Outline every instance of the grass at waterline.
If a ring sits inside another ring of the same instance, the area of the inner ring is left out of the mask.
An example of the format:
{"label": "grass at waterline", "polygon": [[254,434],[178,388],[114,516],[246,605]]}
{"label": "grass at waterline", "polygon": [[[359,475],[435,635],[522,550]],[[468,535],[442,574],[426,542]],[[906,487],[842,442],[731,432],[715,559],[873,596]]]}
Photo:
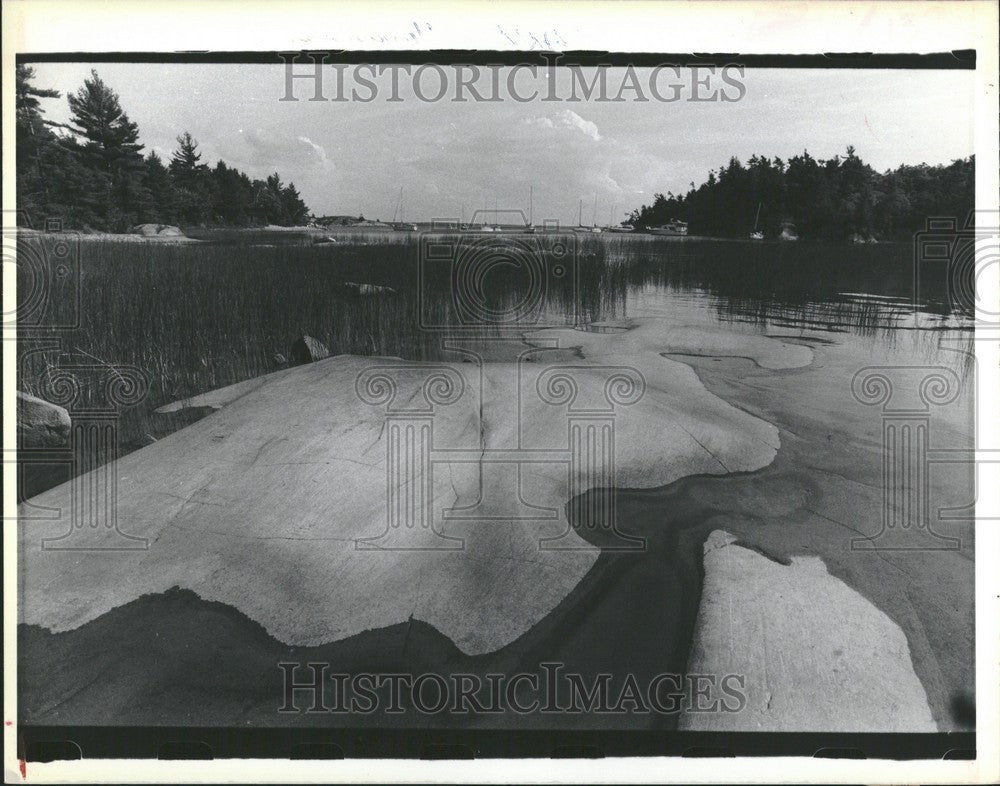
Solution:
{"label": "grass at waterline", "polygon": [[[175,429],[177,424],[151,411],[163,404],[277,370],[276,354],[288,355],[290,344],[304,333],[321,340],[333,354],[350,353],[424,359],[442,358],[441,330],[422,330],[422,325],[468,325],[477,319],[476,306],[524,324],[525,330],[535,327],[532,293],[539,286],[524,267],[489,263],[503,257],[503,239],[438,236],[452,254],[420,264],[421,238],[408,235],[387,236],[377,242],[277,246],[131,243],[91,240],[65,248],[66,236],[19,237],[18,292],[19,308],[18,389],[46,398],[50,369],[82,365],[132,366],[140,369],[150,387],[143,402],[120,413],[120,451],[125,452]],[[600,318],[607,298],[600,283],[604,259],[593,248],[585,260],[576,262],[577,276],[552,277],[554,237],[527,246],[542,273],[544,319],[568,322]],[[453,258],[477,259],[485,277],[455,278]],[[100,404],[101,390],[85,390],[77,406]],[[456,290],[467,294],[456,300]]]}

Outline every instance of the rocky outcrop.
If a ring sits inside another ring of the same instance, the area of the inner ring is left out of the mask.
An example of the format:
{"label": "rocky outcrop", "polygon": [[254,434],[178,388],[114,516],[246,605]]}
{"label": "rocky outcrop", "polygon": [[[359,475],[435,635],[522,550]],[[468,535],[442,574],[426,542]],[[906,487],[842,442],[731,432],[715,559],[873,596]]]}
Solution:
{"label": "rocky outcrop", "polygon": [[303,335],[290,346],[288,366],[296,366],[311,363],[327,358],[330,354],[326,346],[318,340],[308,335]]}
{"label": "rocky outcrop", "polygon": [[138,234],[147,237],[185,237],[178,227],[164,224],[148,223],[144,223],[132,227],[130,231],[133,234]]}
{"label": "rocky outcrop", "polygon": [[17,391],[17,427],[19,447],[23,449],[56,448],[66,446],[70,437],[71,420],[67,411],[63,408],[31,395]]}
{"label": "rocky outcrop", "polygon": [[[669,324],[648,324],[618,334],[567,331],[566,339],[584,349],[570,361],[544,348],[531,363],[431,363],[344,355],[275,372],[243,385],[192,399],[186,405],[217,405],[222,409],[170,436],[118,460],[117,519],[122,532],[156,542],[155,550],[112,551],[116,530],[82,531],[88,550],[59,561],[39,544],[66,531],[66,519],[33,520],[20,530],[23,563],[21,622],[68,631],[144,594],[182,587],[240,610],[281,642],[309,647],[415,619],[431,624],[468,655],[492,652],[510,644],[556,608],[593,567],[600,550],[570,528],[566,500],[604,481],[586,460],[552,464],[570,456],[567,432],[571,411],[615,408],[615,484],[630,488],[660,487],[686,475],[752,471],[771,463],[780,444],[777,428],[709,394],[688,365],[659,356],[665,350],[689,351],[715,337],[697,332],[668,335]],[[69,511],[72,487],[66,483],[31,500],[31,505]],[[532,460],[517,464],[478,462],[484,451],[525,451]],[[731,349],[737,355],[760,355],[755,344]],[[782,353],[780,342],[773,341],[774,362]],[[510,587],[532,587],[529,594],[511,592]],[[427,450],[437,454],[432,472]],[[418,422],[399,422],[401,412]]]}
{"label": "rocky outcrop", "polygon": [[936,732],[926,693],[913,667],[907,638],[899,626],[870,601],[829,572],[821,557],[793,556],[789,563],[779,562],[740,543],[731,534],[716,529],[704,543],[704,584],[687,673],[714,676],[718,681],[731,674],[729,688],[738,687],[745,701],[735,712],[687,712],[678,719],[680,729],[746,732]]}

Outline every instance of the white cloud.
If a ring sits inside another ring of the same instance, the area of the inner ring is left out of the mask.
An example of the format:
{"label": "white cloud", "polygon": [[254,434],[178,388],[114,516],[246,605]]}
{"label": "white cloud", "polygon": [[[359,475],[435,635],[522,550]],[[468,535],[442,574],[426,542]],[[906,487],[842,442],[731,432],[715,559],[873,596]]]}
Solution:
{"label": "white cloud", "polygon": [[576,128],[584,134],[595,141],[600,141],[602,137],[596,124],[591,121],[586,120],[572,110],[567,109],[560,112],[557,116],[563,125]]}
{"label": "white cloud", "polygon": [[330,166],[333,164],[328,157],[325,148],[314,142],[309,138],[305,136],[299,136],[298,140],[307,145],[312,149],[320,164],[324,166]]}
{"label": "white cloud", "polygon": [[523,120],[525,125],[530,126],[550,129],[554,128],[554,123],[549,117],[536,117],[534,118],[527,118]]}

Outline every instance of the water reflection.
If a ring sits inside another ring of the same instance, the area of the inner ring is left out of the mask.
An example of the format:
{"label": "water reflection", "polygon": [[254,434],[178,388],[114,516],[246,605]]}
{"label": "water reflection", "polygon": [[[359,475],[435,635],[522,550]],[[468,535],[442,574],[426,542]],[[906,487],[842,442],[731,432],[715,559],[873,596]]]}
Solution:
{"label": "water reflection", "polygon": [[[763,332],[779,329],[787,331],[815,331],[864,337],[888,349],[897,346],[902,335],[915,334],[922,358],[948,344],[950,349],[957,345],[971,356],[973,335],[972,305],[950,294],[956,287],[945,266],[920,271],[920,291],[917,297],[912,247],[908,244],[762,243],[625,236],[612,238],[586,238],[576,242],[575,281],[545,282],[544,308],[531,318],[503,326],[530,327],[567,323],[581,327],[597,322],[652,316],[684,324],[712,322]],[[492,277],[485,291],[493,309],[513,311],[526,296],[525,287],[530,285],[520,271],[513,268]],[[423,293],[444,303],[453,298],[453,290],[431,291]],[[435,355],[434,340],[421,346],[422,356]],[[971,292],[971,283],[963,282],[959,291]],[[481,326],[485,335],[497,326]]]}

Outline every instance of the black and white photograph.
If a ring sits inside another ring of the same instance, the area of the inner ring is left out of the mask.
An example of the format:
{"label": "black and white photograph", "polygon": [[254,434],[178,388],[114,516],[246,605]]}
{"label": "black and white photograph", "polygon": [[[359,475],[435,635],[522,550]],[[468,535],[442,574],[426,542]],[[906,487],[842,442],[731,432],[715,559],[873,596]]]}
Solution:
{"label": "black and white photograph", "polygon": [[[835,33],[835,22],[877,4],[626,3],[569,5],[504,17],[498,6],[381,9],[363,34],[361,5],[289,4],[300,38],[283,39],[254,5],[210,4],[194,38],[176,38],[168,4],[115,3],[64,18],[23,2],[5,4],[4,79],[4,213],[5,762],[7,782],[106,777],[113,760],[166,768],[198,761],[202,779],[265,777],[248,759],[310,767],[306,779],[518,779],[518,761],[547,765],[546,779],[624,779],[634,763],[638,780],[768,778],[761,761],[811,759],[782,778],[991,783],[997,774],[996,434],[998,338],[997,75],[995,2],[895,3],[871,12],[871,25],[898,31],[875,51]],[[70,49],[72,18],[106,28]],[[734,38],[699,30],[746,25],[742,50]],[[675,11],[689,43],[664,32]],[[834,31],[799,44],[790,31]],[[802,17],[779,29],[779,5]],[[884,759],[887,770],[847,770]]]}

